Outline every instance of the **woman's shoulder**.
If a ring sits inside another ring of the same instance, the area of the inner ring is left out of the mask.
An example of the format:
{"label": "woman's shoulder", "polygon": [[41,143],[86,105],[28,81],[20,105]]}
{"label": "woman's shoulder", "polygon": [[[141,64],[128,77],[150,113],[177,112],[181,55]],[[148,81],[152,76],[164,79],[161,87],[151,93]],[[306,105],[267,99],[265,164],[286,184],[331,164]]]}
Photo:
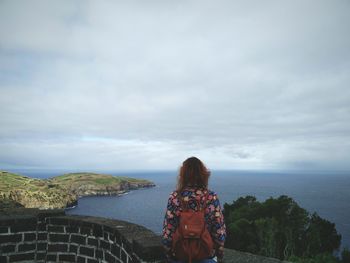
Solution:
{"label": "woman's shoulder", "polygon": [[178,192],[179,191],[175,190],[173,191],[169,194],[169,198],[176,198],[178,196]]}
{"label": "woman's shoulder", "polygon": [[211,202],[213,202],[214,200],[214,202],[218,201],[218,196],[216,192],[212,190],[208,189],[208,197],[207,199]]}
{"label": "woman's shoulder", "polygon": [[186,187],[181,191],[175,190],[170,193],[170,197],[173,198],[177,198],[179,195],[183,196],[187,196],[195,194],[196,195],[203,195],[207,194],[209,196],[216,196],[217,198],[217,193],[214,191],[208,188],[202,188],[190,187]]}
{"label": "woman's shoulder", "polygon": [[207,189],[208,194],[211,195],[215,195],[216,197],[217,193],[216,192],[210,189]]}

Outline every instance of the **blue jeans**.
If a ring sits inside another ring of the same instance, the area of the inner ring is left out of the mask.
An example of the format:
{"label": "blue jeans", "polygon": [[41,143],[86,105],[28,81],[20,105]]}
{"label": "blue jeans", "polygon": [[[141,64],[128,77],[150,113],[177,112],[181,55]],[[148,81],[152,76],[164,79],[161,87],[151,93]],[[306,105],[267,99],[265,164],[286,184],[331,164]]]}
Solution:
{"label": "blue jeans", "polygon": [[[218,262],[213,259],[215,258],[209,258],[207,259],[200,260],[194,261],[193,259],[192,263],[214,263]],[[187,263],[184,261],[178,261],[175,260],[171,261],[171,263]]]}

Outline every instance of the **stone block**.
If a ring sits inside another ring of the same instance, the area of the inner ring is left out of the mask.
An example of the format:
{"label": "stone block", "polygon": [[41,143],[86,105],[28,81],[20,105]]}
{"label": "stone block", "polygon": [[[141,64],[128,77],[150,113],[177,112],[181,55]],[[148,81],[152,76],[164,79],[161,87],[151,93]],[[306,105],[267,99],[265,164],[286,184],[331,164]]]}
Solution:
{"label": "stone block", "polygon": [[110,251],[111,247],[111,244],[108,242],[104,240],[100,240],[100,248],[106,249],[106,250]]}
{"label": "stone block", "polygon": [[79,254],[84,255],[91,257],[94,257],[94,248],[84,247],[85,246],[80,246],[79,250]]}
{"label": "stone block", "polygon": [[48,225],[48,232],[64,233],[65,231],[64,226],[50,225]]}
{"label": "stone block", "polygon": [[98,240],[94,238],[88,238],[87,242],[88,244],[89,245],[97,247],[98,245]]}
{"label": "stone block", "polygon": [[[87,221],[86,220],[88,217],[86,217],[85,220],[80,220],[79,219],[79,224],[80,226],[92,229],[94,225],[94,223]],[[92,220],[91,218],[87,220]]]}
{"label": "stone block", "polygon": [[80,227],[80,233],[84,235],[91,235],[92,229],[88,227]]}
{"label": "stone block", "polygon": [[0,218],[0,226],[7,226],[5,227],[15,224],[15,218],[11,216],[3,216],[1,213]]}
{"label": "stone block", "polygon": [[92,235],[96,237],[103,237],[103,233],[102,226],[98,225],[94,225],[93,229],[92,233],[93,231]]}
{"label": "stone block", "polygon": [[37,235],[37,239],[38,241],[43,240],[47,241],[48,237],[47,239],[48,236],[48,233],[44,232],[40,233],[40,231]]}
{"label": "stone block", "polygon": [[37,251],[46,251],[47,249],[47,242],[37,242]]}
{"label": "stone block", "polygon": [[46,252],[37,252],[36,255],[36,261],[44,261],[45,260]]}
{"label": "stone block", "polygon": [[40,212],[37,216],[38,220],[41,221],[45,221],[45,219],[49,217],[53,217],[64,216],[65,214],[65,213],[64,209],[49,209],[51,210],[40,211]]}
{"label": "stone block", "polygon": [[37,226],[37,230],[40,231],[47,231],[47,224],[45,223],[39,223]]}
{"label": "stone block", "polygon": [[110,235],[109,233],[108,240],[114,242],[115,242],[116,238],[115,234],[111,233]]}
{"label": "stone block", "polygon": [[0,244],[5,243],[17,243],[21,241],[22,241],[22,234],[10,234],[6,235],[0,235]]}
{"label": "stone block", "polygon": [[81,227],[81,223],[83,223],[79,220],[75,219],[70,219],[69,224],[69,226],[77,227],[80,228]]}
{"label": "stone block", "polygon": [[35,253],[33,252],[31,253],[19,253],[12,255],[9,256],[9,262],[26,261],[34,261],[35,257]]}
{"label": "stone block", "polygon": [[122,248],[123,246],[124,250],[128,251],[130,254],[133,250],[133,245],[128,242],[124,241],[126,242],[122,243]]}
{"label": "stone block", "polygon": [[27,243],[23,244],[19,244],[18,248],[18,252],[31,251],[36,249],[36,244],[34,243]]}
{"label": "stone block", "polygon": [[20,216],[16,216],[16,220],[15,224],[18,225],[32,225],[36,226],[37,224],[37,220],[36,216],[32,215],[18,215]]}
{"label": "stone block", "polygon": [[79,233],[79,227],[75,226],[66,226],[65,229],[67,233]]}
{"label": "stone block", "polygon": [[119,246],[114,244],[112,244],[111,249],[111,253],[118,258],[120,258],[120,252],[121,250]]}
{"label": "stone block", "polygon": [[95,258],[103,260],[101,259],[104,259],[103,252],[104,251],[100,249],[96,249],[95,252]]}
{"label": "stone block", "polygon": [[24,236],[24,241],[32,241],[36,240],[36,233],[25,233]]}
{"label": "stone block", "polygon": [[60,263],[61,261],[68,262],[76,262],[76,256],[73,254],[61,254],[60,253],[59,258]]}
{"label": "stone block", "polygon": [[105,254],[105,261],[107,261],[109,263],[116,263],[117,261],[115,257],[113,255],[106,251]]}
{"label": "stone block", "polygon": [[69,235],[67,234],[49,234],[49,241],[52,242],[66,242],[66,244],[69,240]]}
{"label": "stone block", "polygon": [[32,231],[36,231],[36,223],[32,224],[28,223],[29,224],[23,223],[25,224],[12,225],[10,228],[11,233],[26,232]]}
{"label": "stone block", "polygon": [[68,250],[68,244],[48,244],[48,252],[67,252]]}
{"label": "stone block", "polygon": [[77,256],[77,263],[86,263],[86,258],[81,256]]}
{"label": "stone block", "polygon": [[48,222],[53,225],[69,225],[69,219],[65,217],[51,217],[53,218],[48,218]]}
{"label": "stone block", "polygon": [[109,226],[105,225],[104,227],[104,231],[111,233],[114,233],[115,229]]}
{"label": "stone block", "polygon": [[73,234],[71,234],[70,241],[72,243],[82,244],[85,245],[86,243],[86,237],[84,236]]}
{"label": "stone block", "polygon": [[69,252],[73,253],[77,253],[78,247],[77,245],[71,244],[69,246]]}
{"label": "stone block", "polygon": [[122,240],[120,233],[116,232],[115,231],[114,238],[113,242],[119,245],[121,245],[123,243]]}
{"label": "stone block", "polygon": [[5,226],[0,226],[0,233],[9,233],[9,227]]}
{"label": "stone block", "polygon": [[56,262],[57,256],[57,254],[47,254],[46,257],[46,261],[52,261]]}
{"label": "stone block", "polygon": [[6,245],[1,247],[0,249],[3,254],[14,252],[15,252],[15,250],[16,246],[12,244],[10,245]]}

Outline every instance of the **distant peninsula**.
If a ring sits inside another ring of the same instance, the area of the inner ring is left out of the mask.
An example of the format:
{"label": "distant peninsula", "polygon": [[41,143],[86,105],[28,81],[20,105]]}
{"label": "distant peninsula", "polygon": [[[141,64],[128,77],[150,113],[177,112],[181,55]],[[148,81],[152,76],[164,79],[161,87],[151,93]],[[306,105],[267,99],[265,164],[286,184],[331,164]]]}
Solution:
{"label": "distant peninsula", "polygon": [[38,179],[25,176],[4,171],[0,171],[0,210],[8,208],[19,207],[44,209],[65,208],[69,208],[77,205],[79,197],[88,196],[120,195],[134,189],[146,188],[156,186],[153,182],[147,180],[93,173],[69,173],[47,179]]}

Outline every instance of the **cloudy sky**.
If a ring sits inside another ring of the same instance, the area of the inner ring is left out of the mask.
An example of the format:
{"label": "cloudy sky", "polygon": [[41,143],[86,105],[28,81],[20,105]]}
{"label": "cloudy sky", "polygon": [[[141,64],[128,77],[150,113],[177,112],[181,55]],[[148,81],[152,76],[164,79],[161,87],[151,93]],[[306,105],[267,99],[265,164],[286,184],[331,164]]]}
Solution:
{"label": "cloudy sky", "polygon": [[350,2],[345,0],[313,1],[203,1],[166,0],[140,1],[32,1],[0,0],[0,169],[52,168],[99,170],[177,169],[184,159],[193,155],[198,156],[212,169],[296,170],[350,170]]}

